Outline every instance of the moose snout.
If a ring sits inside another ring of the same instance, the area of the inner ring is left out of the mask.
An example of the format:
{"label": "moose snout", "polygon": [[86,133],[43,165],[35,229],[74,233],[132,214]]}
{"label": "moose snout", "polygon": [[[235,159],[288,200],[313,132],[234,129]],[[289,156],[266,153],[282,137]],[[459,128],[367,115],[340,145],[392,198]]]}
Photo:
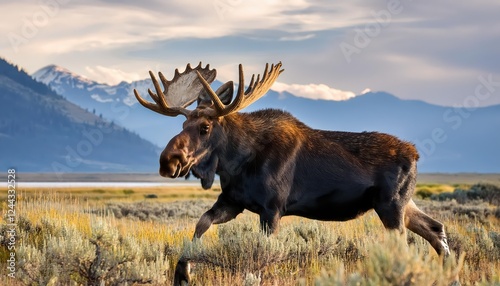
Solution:
{"label": "moose snout", "polygon": [[178,178],[184,166],[187,165],[187,157],[185,153],[180,151],[176,151],[178,152],[174,152],[164,155],[160,156],[160,168],[159,172],[161,176],[166,177],[174,178]]}
{"label": "moose snout", "polygon": [[188,150],[187,145],[181,133],[170,141],[165,149],[162,153],[160,157],[160,165],[159,174],[164,177],[176,178],[181,176],[185,176],[189,170],[190,165],[191,157]]}

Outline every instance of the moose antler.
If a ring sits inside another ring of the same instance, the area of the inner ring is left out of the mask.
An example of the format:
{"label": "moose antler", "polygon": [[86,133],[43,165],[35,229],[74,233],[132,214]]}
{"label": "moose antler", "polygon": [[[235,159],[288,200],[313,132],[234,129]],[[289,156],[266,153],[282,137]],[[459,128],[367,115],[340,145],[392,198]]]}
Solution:
{"label": "moose antler", "polygon": [[[202,69],[201,63],[193,69],[188,63],[186,69],[183,73],[179,73],[178,69],[175,70],[175,75],[171,81],[167,80],[160,71],[159,76],[164,88],[162,92],[160,85],[153,72],[149,71],[150,76],[156,91],[155,93],[148,89],[148,93],[155,103],[150,102],[142,98],[135,88],[134,91],[135,96],[142,106],[161,114],[174,117],[181,114],[187,117],[191,111],[185,108],[198,99],[204,88],[204,83],[209,84],[216,78],[216,69],[210,70],[209,65]],[[197,77],[203,78],[203,82],[197,81]]]}
{"label": "moose antler", "polygon": [[269,89],[283,70],[281,68],[282,64],[280,61],[277,65],[272,64],[269,71],[269,64],[266,64],[265,70],[260,81],[260,75],[257,76],[257,80],[254,82],[255,75],[252,75],[251,81],[246,91],[244,91],[244,79],[243,68],[241,64],[239,66],[239,85],[236,97],[229,105],[224,105],[211,87],[209,82],[205,80],[203,75],[197,71],[197,75],[214,104],[214,109],[209,109],[208,111],[210,116],[217,117],[221,117],[238,111],[250,105],[264,95]]}

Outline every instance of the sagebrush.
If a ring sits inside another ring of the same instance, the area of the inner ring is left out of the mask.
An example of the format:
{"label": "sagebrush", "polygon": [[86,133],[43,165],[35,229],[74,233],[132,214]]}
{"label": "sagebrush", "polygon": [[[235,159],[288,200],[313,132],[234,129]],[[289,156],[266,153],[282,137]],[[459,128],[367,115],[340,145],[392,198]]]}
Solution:
{"label": "sagebrush", "polygon": [[[448,285],[459,271],[460,282],[467,285],[475,284],[488,285],[500,283],[498,272],[500,268],[500,220],[496,214],[498,206],[476,200],[460,203],[456,200],[440,201],[416,201],[422,209],[443,221],[449,235],[449,242],[454,255],[443,263],[426,241],[410,233],[406,242],[398,235],[387,232],[373,212],[353,221],[343,222],[321,222],[294,217],[284,218],[278,234],[268,237],[259,230],[257,216],[246,212],[235,220],[225,224],[212,227],[201,240],[190,242],[196,220],[213,202],[208,200],[195,200],[160,204],[148,201],[128,203],[109,202],[92,205],[85,201],[58,195],[41,193],[34,196],[20,196],[17,208],[17,279],[8,281],[15,285],[161,285],[172,282],[175,263],[181,256],[192,260],[195,285]],[[2,266],[1,275],[6,274],[4,264],[8,254],[5,241],[6,228],[3,224],[0,228],[0,255]]]}

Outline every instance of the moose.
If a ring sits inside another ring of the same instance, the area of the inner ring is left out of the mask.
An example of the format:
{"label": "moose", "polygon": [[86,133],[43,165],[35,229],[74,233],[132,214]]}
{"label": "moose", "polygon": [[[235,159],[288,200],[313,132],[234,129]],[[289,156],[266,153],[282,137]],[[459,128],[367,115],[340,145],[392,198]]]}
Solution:
{"label": "moose", "polygon": [[[243,67],[239,64],[239,84],[233,101],[234,85],[232,81],[224,83],[215,92],[210,85],[216,77],[216,70],[207,66],[203,68],[201,63],[194,69],[188,64],[183,74],[176,69],[173,79],[169,82],[160,71],[159,77],[163,85],[163,91],[153,72],[149,72],[156,91],[147,90],[154,103],[143,99],[135,89],[135,97],[146,108],[167,116],[183,115],[187,119],[183,124],[183,130],[169,141],[160,156],[159,174],[164,177],[175,178],[193,175],[201,180],[203,189],[211,188],[216,174],[220,176],[221,192],[212,208],[203,214],[196,225],[193,239],[200,238],[212,224],[220,224],[230,221],[246,209],[259,215],[262,230],[268,234],[276,232],[281,217],[291,215],[326,221],[344,221],[356,218],[370,210],[374,210],[386,229],[397,231],[405,235],[405,227],[427,240],[439,255],[449,255],[449,249],[443,224],[432,218],[420,210],[412,199],[416,184],[418,153],[414,145],[387,134],[375,132],[343,132],[312,129],[287,112],[274,109],[266,109],[248,113],[239,112],[266,94],[283,70],[281,62],[275,65],[266,64],[262,77],[253,75],[245,91]],[[182,259],[177,264],[174,284],[189,283],[189,262]],[[186,108],[197,100],[197,107],[192,110]]]}

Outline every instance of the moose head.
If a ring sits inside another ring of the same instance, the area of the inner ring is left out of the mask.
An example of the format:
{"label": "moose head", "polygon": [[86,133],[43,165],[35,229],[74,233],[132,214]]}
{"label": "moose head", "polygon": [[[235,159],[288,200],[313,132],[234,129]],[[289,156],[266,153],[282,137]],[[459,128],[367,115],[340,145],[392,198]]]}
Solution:
{"label": "moose head", "polygon": [[[219,159],[218,155],[222,150],[227,142],[227,135],[224,129],[224,122],[226,118],[250,105],[266,93],[283,70],[281,62],[270,67],[267,63],[262,77],[253,75],[247,89],[244,90],[244,81],[243,66],[239,64],[239,81],[237,93],[233,101],[233,82],[229,81],[222,85],[215,92],[210,85],[216,77],[216,69],[210,69],[208,65],[202,69],[201,63],[193,69],[189,63],[182,74],[176,68],[174,78],[169,82],[160,71],[159,77],[163,85],[163,91],[154,74],[150,71],[150,76],[155,87],[156,93],[148,89],[148,93],[155,103],[150,102],[142,98],[135,88],[134,93],[137,99],[144,107],[161,114],[174,117],[180,115],[186,116],[186,120],[183,124],[183,130],[177,135],[171,139],[161,154],[159,174],[164,177],[175,178],[186,176],[192,172],[196,177],[201,179],[202,187],[207,190],[213,183]],[[186,108],[197,100],[197,107],[193,111]]]}

